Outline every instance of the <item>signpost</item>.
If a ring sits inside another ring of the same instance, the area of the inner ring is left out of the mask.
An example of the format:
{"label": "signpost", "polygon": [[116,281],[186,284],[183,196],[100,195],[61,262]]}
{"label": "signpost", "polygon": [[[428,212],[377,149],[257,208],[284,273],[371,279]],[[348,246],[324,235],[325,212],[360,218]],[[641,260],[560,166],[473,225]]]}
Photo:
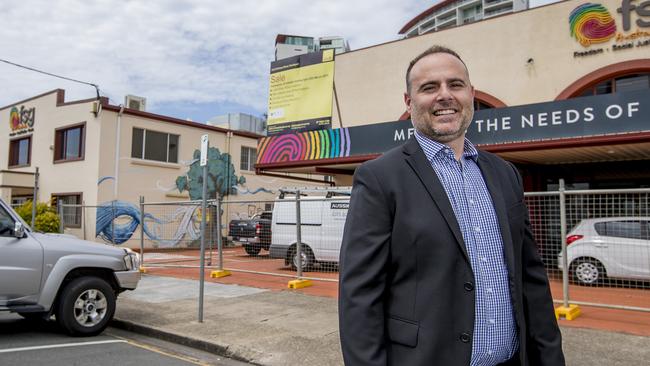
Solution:
{"label": "signpost", "polygon": [[202,323],[203,321],[204,284],[205,260],[204,256],[205,252],[206,215],[207,203],[207,159],[209,144],[208,134],[201,136],[201,144],[200,165],[203,170],[202,195],[201,228],[200,260],[200,277],[199,310],[198,322]]}

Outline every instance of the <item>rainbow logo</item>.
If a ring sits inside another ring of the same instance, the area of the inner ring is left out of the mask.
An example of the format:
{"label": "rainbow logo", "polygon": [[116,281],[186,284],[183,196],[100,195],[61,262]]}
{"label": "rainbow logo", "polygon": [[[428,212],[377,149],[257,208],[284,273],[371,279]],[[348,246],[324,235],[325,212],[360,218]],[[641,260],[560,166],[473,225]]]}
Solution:
{"label": "rainbow logo", "polygon": [[614,20],[608,10],[600,4],[585,3],[579,6],[572,11],[569,18],[571,36],[576,38],[577,41],[585,47],[595,43],[602,43],[607,41],[615,35],[616,29],[616,25]]}
{"label": "rainbow logo", "polygon": [[9,120],[10,124],[10,128],[13,132],[14,131],[22,127],[21,124],[21,120],[19,110],[15,107],[13,107],[10,112],[10,116]]}
{"label": "rainbow logo", "polygon": [[348,127],[343,129],[311,131],[295,134],[285,134],[262,138],[258,144],[258,151],[257,164],[263,164],[283,162],[311,160],[345,157],[350,155],[351,142]]}

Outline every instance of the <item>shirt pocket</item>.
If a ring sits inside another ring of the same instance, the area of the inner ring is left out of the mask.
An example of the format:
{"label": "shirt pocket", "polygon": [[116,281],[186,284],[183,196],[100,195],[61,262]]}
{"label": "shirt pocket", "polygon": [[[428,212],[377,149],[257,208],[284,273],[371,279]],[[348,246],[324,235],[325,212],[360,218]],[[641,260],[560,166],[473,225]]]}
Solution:
{"label": "shirt pocket", "polygon": [[399,318],[390,315],[387,319],[387,331],[388,337],[392,342],[411,347],[416,347],[418,341],[419,325],[417,322]]}

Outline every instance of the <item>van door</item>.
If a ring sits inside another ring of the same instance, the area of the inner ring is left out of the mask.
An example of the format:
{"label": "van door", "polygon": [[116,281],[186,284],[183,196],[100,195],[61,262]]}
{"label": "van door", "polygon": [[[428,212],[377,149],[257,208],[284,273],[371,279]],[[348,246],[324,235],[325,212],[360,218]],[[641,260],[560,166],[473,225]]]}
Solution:
{"label": "van door", "polygon": [[323,261],[336,262],[338,263],[345,222],[349,206],[349,200],[337,200],[335,201],[329,201],[324,203],[323,212],[323,227],[322,231],[323,245]]}
{"label": "van door", "polygon": [[29,235],[21,239],[14,237],[15,220],[11,217],[4,207],[0,205],[0,305],[5,305],[12,301],[19,301],[29,296],[37,295],[40,289],[41,277],[43,261],[43,250],[39,242],[34,239]]}

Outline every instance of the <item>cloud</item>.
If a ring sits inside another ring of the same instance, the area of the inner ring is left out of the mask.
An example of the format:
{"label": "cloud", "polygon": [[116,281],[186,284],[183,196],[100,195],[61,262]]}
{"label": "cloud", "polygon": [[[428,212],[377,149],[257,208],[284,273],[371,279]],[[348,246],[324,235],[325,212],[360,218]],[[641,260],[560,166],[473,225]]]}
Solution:
{"label": "cloud", "polygon": [[[295,0],[255,1],[251,0],[225,1],[191,0],[123,1],[95,0],[45,0],[11,1],[3,7],[3,23],[0,40],[0,58],[81,80],[97,83],[112,103],[123,103],[124,94],[147,96],[150,111],[168,103],[219,103],[243,105],[262,112],[266,109],[269,66],[274,54],[274,40],[278,33],[314,36],[338,35],[348,39],[353,50],[397,39],[397,31],[411,18],[430,6],[429,2],[420,0],[400,2],[386,0],[353,2],[338,0],[308,2]],[[94,97],[93,88],[23,70],[0,63],[0,105],[5,105],[57,88],[67,89],[66,100]]]}

